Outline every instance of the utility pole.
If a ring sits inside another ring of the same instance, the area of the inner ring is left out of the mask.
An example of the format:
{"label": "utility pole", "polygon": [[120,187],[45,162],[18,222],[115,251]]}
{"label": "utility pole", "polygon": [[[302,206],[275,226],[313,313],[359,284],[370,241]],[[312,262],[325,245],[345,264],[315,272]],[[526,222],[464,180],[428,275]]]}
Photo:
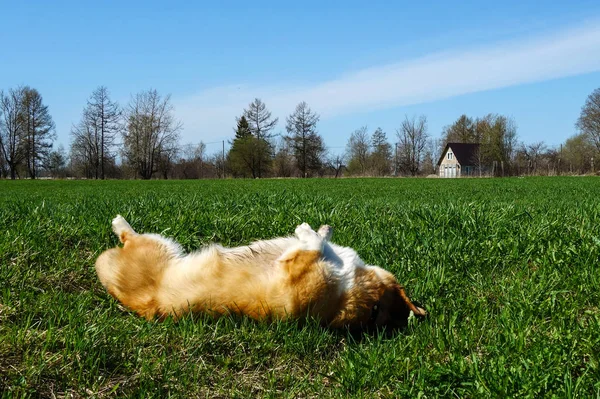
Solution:
{"label": "utility pole", "polygon": [[395,145],[395,149],[394,166],[394,176],[397,177],[398,167],[398,142],[396,142]]}
{"label": "utility pole", "polygon": [[222,169],[223,167],[222,176],[224,180],[225,178],[225,154],[224,143],[224,139],[222,142]]}

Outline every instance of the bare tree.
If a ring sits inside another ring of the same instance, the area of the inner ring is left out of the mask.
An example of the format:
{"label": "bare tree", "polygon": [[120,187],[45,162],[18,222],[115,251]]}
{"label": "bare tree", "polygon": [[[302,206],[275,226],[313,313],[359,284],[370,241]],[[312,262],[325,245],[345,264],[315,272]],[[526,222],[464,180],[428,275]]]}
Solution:
{"label": "bare tree", "polygon": [[430,138],[427,143],[427,151],[431,153],[431,158],[432,156],[434,171],[436,167],[437,169],[437,163],[441,155],[441,153],[443,149],[440,144],[443,140],[441,139]]}
{"label": "bare tree", "polygon": [[127,129],[123,133],[124,155],[129,163],[143,179],[150,179],[159,169],[159,162],[163,163],[163,175],[164,173],[164,162],[170,163],[173,158],[173,154],[176,153],[179,136],[182,126],[181,122],[176,120],[173,114],[173,107],[170,102],[170,95],[162,98],[156,90],[141,91],[133,97],[127,107],[126,112]]}
{"label": "bare tree", "polygon": [[527,163],[527,170],[528,174],[537,174],[538,165],[540,161],[542,156],[546,152],[546,147],[545,142],[541,141],[536,143],[527,144],[523,143],[520,150],[523,154]]}
{"label": "bare tree", "polygon": [[346,167],[344,161],[344,156],[340,154],[334,154],[336,155],[331,155],[328,159],[327,163],[328,167],[332,169],[335,173],[334,177],[337,178],[341,175],[342,170]]}
{"label": "bare tree", "polygon": [[476,149],[471,160],[474,164],[476,166],[479,177],[482,177],[484,172],[485,166],[485,152],[482,146],[481,145],[476,148]]}
{"label": "bare tree", "polygon": [[437,163],[439,160],[443,147],[440,146],[440,142],[443,142],[443,138],[439,139],[429,138],[425,147],[423,159],[422,172],[427,175],[436,173],[437,169]]}
{"label": "bare tree", "polygon": [[179,155],[180,149],[177,140],[171,144],[162,148],[158,155],[157,170],[161,174],[163,179],[168,179],[169,175],[172,175],[175,163]]}
{"label": "bare tree", "polygon": [[544,168],[549,176],[554,175],[559,175],[561,172],[561,151],[556,148],[548,148],[542,155],[541,159],[543,164],[539,166]]}
{"label": "bare tree", "polygon": [[197,144],[189,143],[183,146],[181,150],[181,154],[182,158],[180,159],[179,164],[183,177],[187,179],[194,179],[203,178],[206,161],[206,145],[201,141]]}
{"label": "bare tree", "polygon": [[309,172],[317,172],[322,166],[322,159],[325,149],[322,138],[318,133],[316,127],[319,120],[319,115],[311,111],[306,102],[300,102],[293,113],[287,117],[286,131],[291,135],[286,138],[291,142],[292,150],[302,177],[308,177]]}
{"label": "bare tree", "polygon": [[289,177],[293,175],[295,171],[293,150],[290,142],[291,141],[284,137],[281,137],[279,141],[273,162],[273,170],[276,176],[281,177]]}
{"label": "bare tree", "polygon": [[421,163],[428,140],[429,136],[427,130],[427,118],[422,114],[418,119],[413,116],[410,120],[407,116],[397,131],[397,135],[399,142],[399,155],[401,168],[415,177],[419,172]]}
{"label": "bare tree", "polygon": [[101,86],[92,93],[83,112],[81,121],[71,129],[72,142],[71,147],[71,155],[76,165],[84,170],[84,174],[90,178],[105,179],[105,164],[114,164],[115,155],[111,151],[118,133],[121,129],[121,110],[117,103],[110,100],[108,91],[105,86]]}
{"label": "bare tree", "polygon": [[99,148],[100,144],[98,135],[94,125],[89,124],[85,117],[77,124],[73,126],[71,130],[72,139],[70,152],[71,160],[73,167],[83,174],[86,178],[98,178],[99,166]]}
{"label": "bare tree", "polygon": [[105,86],[99,86],[92,94],[84,111],[84,118],[89,125],[91,125],[95,133],[98,137],[98,150],[99,178],[105,179],[105,161],[109,158],[114,158],[111,152],[118,134],[121,129],[121,110],[118,103],[111,101],[108,90]]}
{"label": "bare tree", "polygon": [[600,151],[600,88],[593,91],[588,97],[582,109],[579,117],[576,126],[581,132],[589,136],[598,151]]}
{"label": "bare tree", "polygon": [[363,126],[352,133],[346,146],[346,155],[348,162],[347,169],[350,174],[359,174],[363,175],[367,172],[370,153],[370,140],[367,131],[367,127]]}
{"label": "bare tree", "polygon": [[256,155],[256,177],[261,178],[266,167],[265,162],[265,157],[270,160],[272,150],[270,140],[273,137],[271,132],[278,122],[278,118],[273,119],[271,113],[260,99],[256,98],[244,111],[244,116],[248,123],[250,131],[256,139],[252,147]]}
{"label": "bare tree", "polygon": [[[0,148],[0,178],[6,178],[8,175],[8,166],[4,157],[4,154],[2,150]],[[2,146],[1,139],[0,141],[0,147]]]}
{"label": "bare tree", "polygon": [[226,169],[225,159],[222,151],[217,151],[208,156],[208,160],[209,164],[213,166],[214,170],[214,178],[225,178],[225,167]]}
{"label": "bare tree", "polygon": [[23,136],[25,157],[27,167],[30,178],[35,179],[37,175],[37,168],[38,164],[42,163],[49,154],[52,147],[53,141],[56,137],[55,131],[55,126],[47,106],[43,104],[42,95],[35,89],[24,87],[23,106],[22,110],[24,122],[23,128],[24,132]]}
{"label": "bare tree", "polygon": [[4,91],[0,92],[0,148],[4,161],[8,167],[11,179],[16,179],[17,167],[23,162],[25,155],[24,142],[23,138],[24,128],[23,108],[24,104],[25,88],[19,87],[15,89],[10,89],[5,93]]}

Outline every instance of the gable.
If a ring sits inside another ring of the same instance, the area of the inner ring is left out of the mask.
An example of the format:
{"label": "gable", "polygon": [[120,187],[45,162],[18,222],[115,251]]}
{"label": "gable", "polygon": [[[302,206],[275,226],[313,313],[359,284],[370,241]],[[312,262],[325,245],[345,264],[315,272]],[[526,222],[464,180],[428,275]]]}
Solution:
{"label": "gable", "polygon": [[481,144],[475,143],[448,143],[444,149],[438,161],[438,167],[444,159],[448,159],[447,153],[452,153],[452,159],[455,159],[460,165],[465,166],[474,165],[477,157],[477,152]]}

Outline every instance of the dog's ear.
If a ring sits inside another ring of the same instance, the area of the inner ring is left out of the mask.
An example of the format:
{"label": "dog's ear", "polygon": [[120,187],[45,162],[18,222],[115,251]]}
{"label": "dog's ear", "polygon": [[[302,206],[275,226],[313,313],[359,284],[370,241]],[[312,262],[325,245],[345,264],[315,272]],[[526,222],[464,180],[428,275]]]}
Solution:
{"label": "dog's ear", "polygon": [[423,317],[427,316],[427,311],[424,309],[415,305],[407,296],[403,287],[399,285],[397,288],[397,292],[399,296],[404,302],[407,308],[411,311],[412,311],[415,316],[419,317]]}

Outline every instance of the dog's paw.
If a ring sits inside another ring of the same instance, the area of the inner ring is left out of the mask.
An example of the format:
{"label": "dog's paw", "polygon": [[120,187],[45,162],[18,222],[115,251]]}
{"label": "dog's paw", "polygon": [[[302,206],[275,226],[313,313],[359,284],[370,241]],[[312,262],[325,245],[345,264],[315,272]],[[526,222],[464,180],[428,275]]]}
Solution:
{"label": "dog's paw", "polygon": [[313,239],[318,237],[317,233],[313,230],[312,229],[310,225],[305,222],[295,228],[295,232],[296,236],[301,240],[305,241]]}
{"label": "dog's paw", "polygon": [[135,233],[129,224],[121,215],[117,215],[112,221],[112,229],[115,234],[120,238],[121,242],[125,242],[125,237],[127,233]]}
{"label": "dog's paw", "polygon": [[333,231],[332,227],[328,225],[323,225],[319,228],[318,233],[318,235],[322,237],[324,240],[328,241],[331,239]]}

